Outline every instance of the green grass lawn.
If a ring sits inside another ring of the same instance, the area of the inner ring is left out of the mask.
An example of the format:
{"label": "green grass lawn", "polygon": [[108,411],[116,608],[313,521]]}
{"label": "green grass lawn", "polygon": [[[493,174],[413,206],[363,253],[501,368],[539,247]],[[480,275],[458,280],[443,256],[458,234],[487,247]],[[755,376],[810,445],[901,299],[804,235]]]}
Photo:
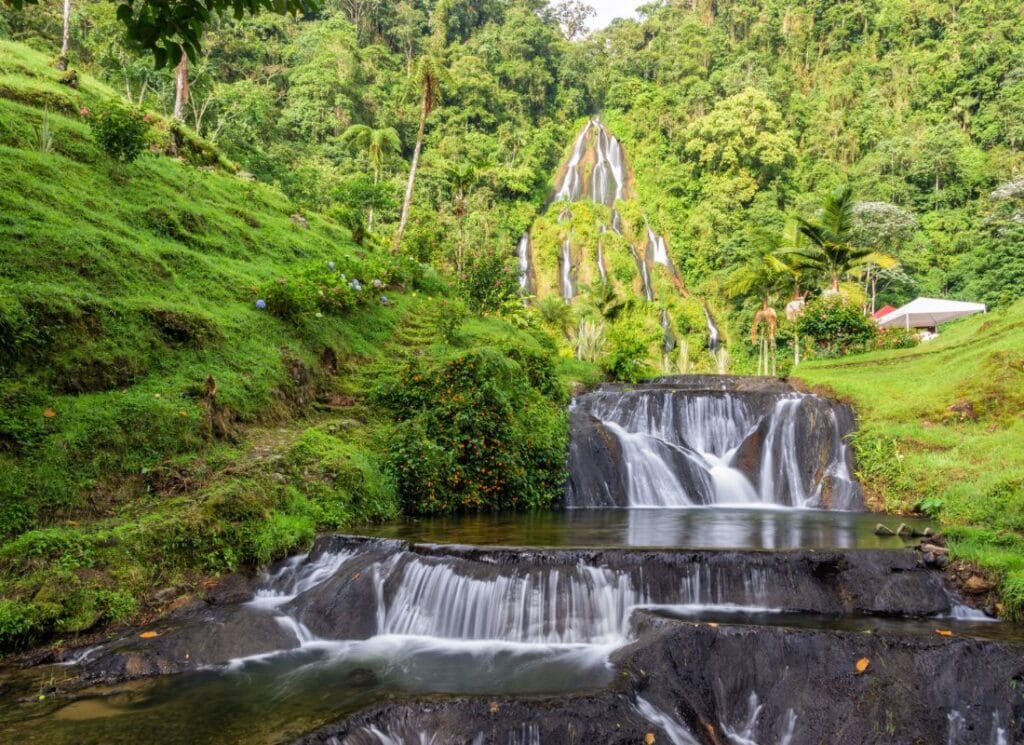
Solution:
{"label": "green grass lawn", "polygon": [[897,511],[922,510],[936,516],[945,525],[955,556],[976,562],[1002,578],[1006,612],[1017,617],[1024,613],[1024,300],[1012,306],[943,326],[939,338],[911,349],[856,355],[837,360],[820,360],[802,365],[793,376],[812,386],[824,386],[857,406],[860,428],[856,443],[862,479],[878,507]]}

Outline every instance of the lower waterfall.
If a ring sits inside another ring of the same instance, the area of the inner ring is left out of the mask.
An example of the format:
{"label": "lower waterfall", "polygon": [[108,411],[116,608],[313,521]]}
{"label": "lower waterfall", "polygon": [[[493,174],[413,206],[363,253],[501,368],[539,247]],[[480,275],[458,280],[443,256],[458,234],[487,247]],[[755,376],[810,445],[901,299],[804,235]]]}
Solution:
{"label": "lower waterfall", "polygon": [[835,509],[861,509],[863,504],[860,489],[853,477],[852,452],[846,439],[854,424],[849,409],[817,396],[799,393],[779,382],[750,382],[737,391],[722,388],[736,379],[692,376],[661,379],[635,387],[605,386],[577,398],[572,404],[573,429],[566,503],[570,507],[608,506],[667,507],[758,503],[786,507],[829,507]]}

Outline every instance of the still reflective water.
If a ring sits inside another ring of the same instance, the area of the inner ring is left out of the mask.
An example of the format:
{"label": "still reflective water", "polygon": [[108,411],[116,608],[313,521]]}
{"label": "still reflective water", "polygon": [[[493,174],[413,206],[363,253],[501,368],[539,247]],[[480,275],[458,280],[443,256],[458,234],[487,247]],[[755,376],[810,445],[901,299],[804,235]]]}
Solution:
{"label": "still reflective water", "polygon": [[612,649],[586,645],[533,645],[496,642],[462,642],[421,637],[380,637],[358,642],[329,642],[297,651],[244,661],[225,669],[191,673],[80,691],[72,701],[49,692],[68,674],[63,668],[43,668],[0,675],[0,743],[61,745],[140,745],[147,742],[165,745],[210,745],[242,742],[252,744],[288,742],[306,732],[393,696],[456,693],[493,694],[552,694],[601,688],[609,683],[613,673],[606,659]]}
{"label": "still reflective water", "polygon": [[591,548],[627,547],[738,550],[846,549],[856,548],[900,549],[914,541],[875,535],[875,528],[880,522],[895,531],[902,522],[921,533],[932,524],[925,520],[866,513],[762,507],[654,509],[586,509],[551,512],[468,515],[449,517],[410,519],[360,531],[366,535],[402,539],[410,542],[529,547]]}

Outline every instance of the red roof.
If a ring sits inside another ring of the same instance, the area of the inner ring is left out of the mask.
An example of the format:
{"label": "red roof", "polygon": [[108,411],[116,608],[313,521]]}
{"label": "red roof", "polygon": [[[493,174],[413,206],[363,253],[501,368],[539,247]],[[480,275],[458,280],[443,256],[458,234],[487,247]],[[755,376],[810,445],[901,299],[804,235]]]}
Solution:
{"label": "red roof", "polygon": [[876,320],[896,310],[897,309],[890,305],[887,305],[880,309],[879,309],[872,314],[872,318]]}

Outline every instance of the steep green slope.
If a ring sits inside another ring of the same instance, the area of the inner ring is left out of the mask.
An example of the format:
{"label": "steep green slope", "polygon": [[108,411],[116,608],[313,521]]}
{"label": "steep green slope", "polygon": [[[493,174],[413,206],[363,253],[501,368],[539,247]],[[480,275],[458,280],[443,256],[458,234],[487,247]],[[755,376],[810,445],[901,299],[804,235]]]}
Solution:
{"label": "steep green slope", "polygon": [[[495,319],[463,318],[438,277],[424,264],[355,245],[348,231],[315,213],[302,216],[281,192],[230,173],[213,149],[198,140],[187,143],[181,159],[147,154],[131,165],[117,164],[97,149],[80,109],[97,107],[115,94],[84,75],[77,90],[62,85],[48,58],[18,45],[0,42],[0,534],[0,647],[86,631],[165,609],[201,588],[204,577],[272,559],[308,542],[316,531],[395,516],[408,497],[387,464],[394,415],[372,403],[371,392],[383,382],[399,380],[411,356],[428,370],[457,368],[468,347],[490,346],[504,359],[496,365],[513,380],[507,396],[528,397],[556,443],[565,436],[561,411],[564,387],[553,376],[551,343]],[[549,373],[548,391],[534,387],[529,364]],[[158,121],[154,138],[158,146],[165,130]],[[362,280],[361,292],[349,287],[351,277]]]}
{"label": "steep green slope", "polygon": [[856,404],[862,428],[856,439],[862,478],[883,507],[895,510],[922,509],[937,516],[948,529],[954,554],[977,562],[1002,577],[1007,610],[1018,617],[1024,610],[1024,459],[1020,456],[1024,435],[1024,300],[1011,306],[944,327],[940,338],[912,349],[859,355],[836,361],[818,361],[801,366],[795,375],[810,385],[823,385]]}

